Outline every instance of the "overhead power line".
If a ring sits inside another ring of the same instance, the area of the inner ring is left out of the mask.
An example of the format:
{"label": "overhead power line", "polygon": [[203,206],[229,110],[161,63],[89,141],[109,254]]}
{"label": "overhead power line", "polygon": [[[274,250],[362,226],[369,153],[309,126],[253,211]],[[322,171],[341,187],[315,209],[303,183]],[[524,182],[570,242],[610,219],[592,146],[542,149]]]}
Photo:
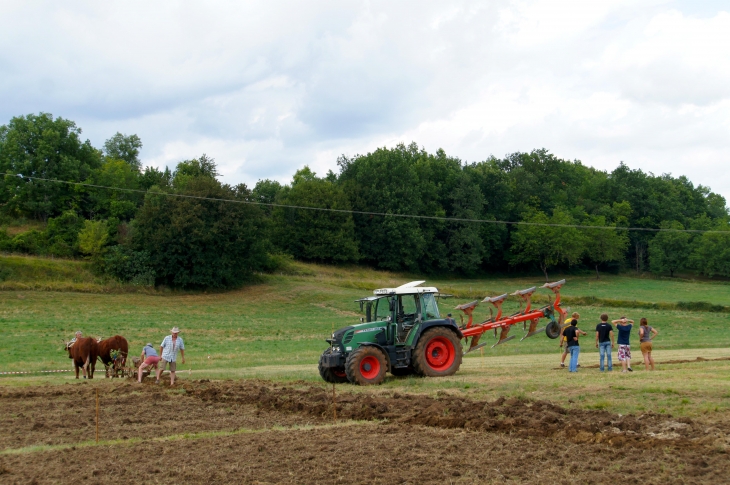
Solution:
{"label": "overhead power line", "polygon": [[[221,202],[283,208],[364,215],[375,216],[430,220],[449,222],[460,222],[490,224],[496,224],[569,228],[651,232],[702,233],[717,233],[728,234],[728,231],[708,230],[678,229],[607,226],[600,226],[573,224],[560,224],[519,221],[509,221],[448,217],[390,213],[339,209],[281,204],[261,202],[198,196],[163,192],[154,192],[154,195]],[[68,181],[0,172],[0,174],[25,179],[110,190],[146,194],[150,192],[146,190],[134,189]]]}

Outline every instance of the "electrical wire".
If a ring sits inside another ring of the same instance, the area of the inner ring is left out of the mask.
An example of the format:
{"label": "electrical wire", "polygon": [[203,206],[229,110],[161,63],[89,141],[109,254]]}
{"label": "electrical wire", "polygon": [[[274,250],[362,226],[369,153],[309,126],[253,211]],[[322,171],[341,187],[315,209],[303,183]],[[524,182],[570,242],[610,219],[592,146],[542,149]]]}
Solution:
{"label": "electrical wire", "polygon": [[78,182],[68,181],[0,172],[1,175],[33,180],[102,189],[145,194],[151,194],[172,197],[251,205],[255,205],[279,208],[297,209],[327,212],[413,219],[431,220],[447,222],[459,222],[489,224],[500,224],[522,226],[530,226],[568,228],[652,232],[699,233],[697,234],[709,233],[730,234],[730,231],[657,228],[628,227],[616,226],[600,226],[573,224],[561,224],[520,221],[509,221],[448,217],[390,213],[339,209],[281,204],[199,196],[161,192],[150,192],[146,190],[107,186]]}

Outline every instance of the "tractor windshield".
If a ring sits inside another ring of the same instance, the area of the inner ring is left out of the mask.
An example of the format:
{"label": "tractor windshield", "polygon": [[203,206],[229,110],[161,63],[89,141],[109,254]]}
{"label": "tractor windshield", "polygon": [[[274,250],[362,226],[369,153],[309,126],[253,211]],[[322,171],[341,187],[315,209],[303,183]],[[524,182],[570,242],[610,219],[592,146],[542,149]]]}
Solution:
{"label": "tractor windshield", "polygon": [[389,297],[383,297],[375,301],[374,304],[375,309],[373,321],[386,321],[390,315],[389,302]]}
{"label": "tractor windshield", "polygon": [[421,306],[423,315],[425,320],[437,319],[441,317],[440,316],[437,304],[433,294],[431,293],[426,293],[421,295]]}

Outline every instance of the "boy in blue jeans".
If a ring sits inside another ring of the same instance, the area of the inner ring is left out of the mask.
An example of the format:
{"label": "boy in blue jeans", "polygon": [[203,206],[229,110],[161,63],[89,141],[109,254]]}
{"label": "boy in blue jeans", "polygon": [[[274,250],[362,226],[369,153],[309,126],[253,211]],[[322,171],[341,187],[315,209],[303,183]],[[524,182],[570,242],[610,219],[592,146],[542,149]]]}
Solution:
{"label": "boy in blue jeans", "polygon": [[607,361],[608,371],[612,371],[612,350],[614,347],[614,337],[613,326],[608,321],[608,315],[604,313],[600,317],[601,321],[596,328],[596,347],[599,348],[600,360],[600,371],[604,372],[604,356],[607,356]]}
{"label": "boy in blue jeans", "polygon": [[578,320],[579,319],[575,318],[571,322],[569,327],[563,330],[563,334],[566,338],[567,348],[571,356],[570,360],[569,369],[570,372],[577,372],[577,364],[580,350],[579,341],[579,336],[588,334],[577,328]]}

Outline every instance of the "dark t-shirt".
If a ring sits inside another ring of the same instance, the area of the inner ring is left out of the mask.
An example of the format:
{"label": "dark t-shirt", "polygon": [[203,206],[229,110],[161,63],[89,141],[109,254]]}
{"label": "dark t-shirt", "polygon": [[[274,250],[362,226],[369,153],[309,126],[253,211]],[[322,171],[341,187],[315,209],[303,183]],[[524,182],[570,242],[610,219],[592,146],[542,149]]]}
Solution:
{"label": "dark t-shirt", "polygon": [[610,323],[602,322],[597,325],[596,330],[598,333],[598,337],[599,343],[610,342],[610,332],[613,331],[613,327]]}
{"label": "dark t-shirt", "polygon": [[631,323],[627,325],[617,325],[618,337],[618,345],[630,345],[630,333],[633,326]]}
{"label": "dark t-shirt", "polygon": [[563,333],[567,340],[567,346],[570,347],[579,345],[578,341],[573,338],[577,336],[577,327],[571,325],[564,330]]}

